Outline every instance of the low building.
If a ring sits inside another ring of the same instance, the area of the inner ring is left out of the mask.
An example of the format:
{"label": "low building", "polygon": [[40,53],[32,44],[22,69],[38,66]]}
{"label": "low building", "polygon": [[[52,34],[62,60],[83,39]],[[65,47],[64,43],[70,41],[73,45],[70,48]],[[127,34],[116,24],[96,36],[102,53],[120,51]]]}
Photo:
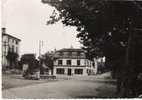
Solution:
{"label": "low building", "polygon": [[104,72],[108,70],[107,69],[105,65],[105,57],[96,57],[98,58],[94,58],[95,70],[95,74],[99,74]]}
{"label": "low building", "polygon": [[80,49],[68,48],[64,48],[66,49],[62,49],[55,52],[54,59],[54,66],[53,75],[68,75],[70,76],[74,75],[72,76],[77,75],[84,75],[82,76],[90,75],[95,73],[95,69],[93,65],[93,61],[86,59],[86,58],[84,50]]}
{"label": "low building", "polygon": [[7,66],[10,66],[10,60],[9,62],[7,58],[8,52],[9,52],[17,54],[19,54],[19,44],[21,40],[13,36],[6,33],[6,28],[2,28],[2,66],[3,68]]}

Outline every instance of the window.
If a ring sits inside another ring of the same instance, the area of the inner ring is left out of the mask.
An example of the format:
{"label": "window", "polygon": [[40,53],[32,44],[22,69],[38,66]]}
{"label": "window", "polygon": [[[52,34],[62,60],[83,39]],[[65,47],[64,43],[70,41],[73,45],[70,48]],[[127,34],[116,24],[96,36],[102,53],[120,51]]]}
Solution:
{"label": "window", "polygon": [[16,53],[18,53],[18,47],[16,47]]}
{"label": "window", "polygon": [[68,52],[63,52],[63,55],[66,56],[68,55]]}
{"label": "window", "polygon": [[8,36],[8,41],[9,43],[10,39]]}
{"label": "window", "polygon": [[58,65],[62,65],[62,60],[58,60]]}
{"label": "window", "polygon": [[77,52],[77,56],[80,56],[81,53],[79,52]]}
{"label": "window", "polygon": [[77,55],[77,52],[72,52],[72,55],[75,56]]}
{"label": "window", "polygon": [[75,74],[83,74],[83,69],[75,69]]}
{"label": "window", "polygon": [[72,56],[72,52],[68,52],[68,56]]}
{"label": "window", "polygon": [[80,66],[80,60],[77,60],[77,65]]}
{"label": "window", "polygon": [[71,65],[71,60],[67,60],[66,64],[69,65]]}
{"label": "window", "polygon": [[93,61],[92,66],[96,67],[95,66],[95,63]]}
{"label": "window", "polygon": [[63,56],[63,52],[59,52],[59,56]]}
{"label": "window", "polygon": [[3,55],[6,56],[7,54],[6,50],[5,52],[4,50]]}
{"label": "window", "polygon": [[14,44],[14,39],[12,41]]}
{"label": "window", "polygon": [[11,52],[11,47],[9,45],[8,50],[9,51]]}
{"label": "window", "polygon": [[16,44],[18,44],[18,41],[16,41]]}
{"label": "window", "polygon": [[56,74],[64,74],[64,69],[62,68],[57,68],[56,70]]}
{"label": "window", "polygon": [[80,55],[82,56],[86,56],[85,55],[82,51]]}
{"label": "window", "polygon": [[12,52],[14,52],[14,46],[12,44]]}

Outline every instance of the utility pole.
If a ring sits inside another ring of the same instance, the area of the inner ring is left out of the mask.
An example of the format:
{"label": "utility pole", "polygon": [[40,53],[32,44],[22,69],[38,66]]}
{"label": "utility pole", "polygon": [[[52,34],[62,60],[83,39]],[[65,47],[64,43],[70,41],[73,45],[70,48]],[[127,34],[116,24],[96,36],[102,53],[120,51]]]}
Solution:
{"label": "utility pole", "polygon": [[39,40],[39,58],[41,55],[41,40]]}
{"label": "utility pole", "polygon": [[41,40],[39,40],[39,57],[41,57],[41,54],[43,45],[43,41]]}

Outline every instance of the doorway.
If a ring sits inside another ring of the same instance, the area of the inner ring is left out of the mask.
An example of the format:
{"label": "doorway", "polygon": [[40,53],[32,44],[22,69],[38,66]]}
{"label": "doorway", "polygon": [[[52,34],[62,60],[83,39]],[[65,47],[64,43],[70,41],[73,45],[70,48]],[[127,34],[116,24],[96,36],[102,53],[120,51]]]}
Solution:
{"label": "doorway", "polygon": [[71,69],[68,69],[68,75],[71,75]]}

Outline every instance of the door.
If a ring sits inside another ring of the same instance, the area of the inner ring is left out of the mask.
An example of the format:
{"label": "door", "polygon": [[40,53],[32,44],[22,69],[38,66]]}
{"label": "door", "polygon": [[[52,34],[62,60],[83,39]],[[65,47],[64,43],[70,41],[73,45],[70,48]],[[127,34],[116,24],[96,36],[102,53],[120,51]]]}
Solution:
{"label": "door", "polygon": [[71,69],[68,69],[68,75],[71,75]]}

